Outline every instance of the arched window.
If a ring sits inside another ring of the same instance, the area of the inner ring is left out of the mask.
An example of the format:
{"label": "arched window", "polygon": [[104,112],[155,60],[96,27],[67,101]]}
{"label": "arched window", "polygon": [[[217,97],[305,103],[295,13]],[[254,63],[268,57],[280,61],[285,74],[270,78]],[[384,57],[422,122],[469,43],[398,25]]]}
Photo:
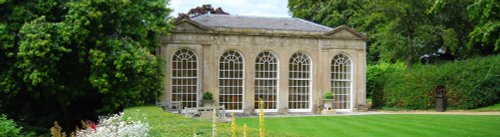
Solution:
{"label": "arched window", "polygon": [[224,105],[226,110],[243,110],[244,78],[244,60],[242,56],[239,52],[230,50],[226,52],[221,56],[219,64],[219,101],[220,105]]}
{"label": "arched window", "polygon": [[352,84],[352,65],[351,61],[347,55],[343,54],[341,54],[334,56],[332,60],[331,67],[331,89],[334,94],[335,103],[334,104],[335,109],[350,109],[352,108],[351,104]]}
{"label": "arched window", "polygon": [[255,66],[255,90],[254,103],[255,109],[260,109],[259,100],[262,99],[263,103],[263,109],[272,110],[277,110],[278,90],[278,60],[275,54],[270,52],[266,51],[259,54],[256,59]]}
{"label": "arched window", "polygon": [[193,107],[197,107],[198,97],[199,92],[198,91],[198,59],[196,54],[192,50],[186,49],[180,49],[173,55],[171,65],[171,101],[177,101],[181,103],[183,107],[187,107],[189,108]]}
{"label": "arched window", "polygon": [[311,106],[310,100],[311,96],[311,78],[312,64],[310,58],[306,54],[298,52],[292,55],[290,59],[289,66],[289,97],[288,104],[290,111],[309,111]]}

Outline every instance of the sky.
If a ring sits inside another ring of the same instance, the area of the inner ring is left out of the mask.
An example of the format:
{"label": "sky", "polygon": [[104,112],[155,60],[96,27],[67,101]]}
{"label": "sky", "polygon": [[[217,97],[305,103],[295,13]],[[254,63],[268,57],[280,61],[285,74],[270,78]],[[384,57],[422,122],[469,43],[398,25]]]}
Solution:
{"label": "sky", "polygon": [[253,16],[274,17],[290,17],[288,8],[287,7],[288,0],[170,0],[170,6],[174,11],[170,14],[176,18],[179,12],[186,13],[192,8],[206,4],[211,4],[215,8],[221,7],[223,10],[231,15]]}

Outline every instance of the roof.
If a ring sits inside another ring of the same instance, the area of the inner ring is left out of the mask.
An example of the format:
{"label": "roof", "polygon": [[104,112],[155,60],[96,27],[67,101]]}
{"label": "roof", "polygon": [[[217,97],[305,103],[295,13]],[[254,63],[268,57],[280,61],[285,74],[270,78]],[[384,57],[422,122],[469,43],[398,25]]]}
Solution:
{"label": "roof", "polygon": [[295,18],[282,18],[260,17],[247,16],[223,15],[206,14],[189,19],[183,19],[176,22],[175,27],[171,32],[180,33],[209,33],[228,34],[233,35],[233,34],[256,35],[281,36],[309,37],[324,38],[354,39],[363,40],[367,41],[368,37],[364,34],[358,32],[349,26],[343,25],[333,28],[328,27],[318,24],[301,19]]}
{"label": "roof", "polygon": [[206,14],[190,19],[204,26],[210,27],[221,28],[231,28],[254,29],[277,30],[297,31],[318,32],[328,32],[334,29],[321,25],[301,19],[297,18],[282,18],[260,17],[246,16],[228,15]]}

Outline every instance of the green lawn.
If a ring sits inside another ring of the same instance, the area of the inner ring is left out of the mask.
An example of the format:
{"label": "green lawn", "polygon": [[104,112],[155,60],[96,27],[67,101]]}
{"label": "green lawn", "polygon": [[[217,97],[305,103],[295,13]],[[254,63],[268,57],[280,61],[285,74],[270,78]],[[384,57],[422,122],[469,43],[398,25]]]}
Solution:
{"label": "green lawn", "polygon": [[493,105],[477,109],[474,110],[478,111],[500,111],[500,103]]}
{"label": "green lawn", "polygon": [[[358,137],[377,136],[384,137],[391,136],[395,137],[410,136],[414,136],[418,137],[425,136],[453,137],[470,136],[500,136],[500,116],[482,116],[460,115],[394,115],[373,115],[351,116],[331,116],[297,117],[267,118],[265,120],[266,132],[290,133],[298,135],[324,137],[340,136],[342,137],[351,136]],[[251,127],[258,128],[258,118],[237,118],[237,124],[241,126],[246,123]]]}
{"label": "green lawn", "polygon": [[[500,135],[500,116],[483,116],[461,115],[409,115],[389,114],[387,115],[338,116],[318,116],[296,117],[284,117],[280,118],[274,117],[266,117],[265,121],[266,135],[270,137],[303,136],[315,136],[320,137],[343,136],[380,136],[384,137],[389,136],[399,137],[404,136],[448,136],[452,137],[469,136],[496,136]],[[208,120],[190,119],[180,115],[166,113],[158,107],[150,106],[125,108],[125,118],[131,117],[132,119],[141,120],[145,119],[151,126],[151,136],[166,136],[185,137],[192,136],[195,132],[199,136],[205,137],[211,135],[211,124]],[[242,136],[242,127],[245,122],[249,127],[247,134],[249,137],[258,136],[258,118],[238,118],[236,122],[238,126],[238,136]],[[230,124],[218,123],[218,136],[231,136]]]}

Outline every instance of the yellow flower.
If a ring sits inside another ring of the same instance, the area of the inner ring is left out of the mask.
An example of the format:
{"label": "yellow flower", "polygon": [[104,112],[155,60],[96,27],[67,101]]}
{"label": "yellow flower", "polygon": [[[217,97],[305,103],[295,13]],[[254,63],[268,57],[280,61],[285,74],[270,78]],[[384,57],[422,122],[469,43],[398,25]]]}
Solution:
{"label": "yellow flower", "polygon": [[243,137],[246,137],[246,134],[247,126],[245,122],[243,129]]}
{"label": "yellow flower", "polygon": [[216,137],[217,135],[216,121],[217,115],[215,107],[213,110],[212,117],[212,137]]}
{"label": "yellow flower", "polygon": [[260,137],[264,137],[265,136],[264,133],[265,133],[264,130],[264,118],[263,105],[264,107],[262,99],[260,99],[260,107],[259,120],[259,124],[260,126],[259,131],[260,133]]}
{"label": "yellow flower", "polygon": [[231,123],[231,129],[232,137],[236,137],[236,122],[235,118],[234,113],[231,113],[232,118]]}

